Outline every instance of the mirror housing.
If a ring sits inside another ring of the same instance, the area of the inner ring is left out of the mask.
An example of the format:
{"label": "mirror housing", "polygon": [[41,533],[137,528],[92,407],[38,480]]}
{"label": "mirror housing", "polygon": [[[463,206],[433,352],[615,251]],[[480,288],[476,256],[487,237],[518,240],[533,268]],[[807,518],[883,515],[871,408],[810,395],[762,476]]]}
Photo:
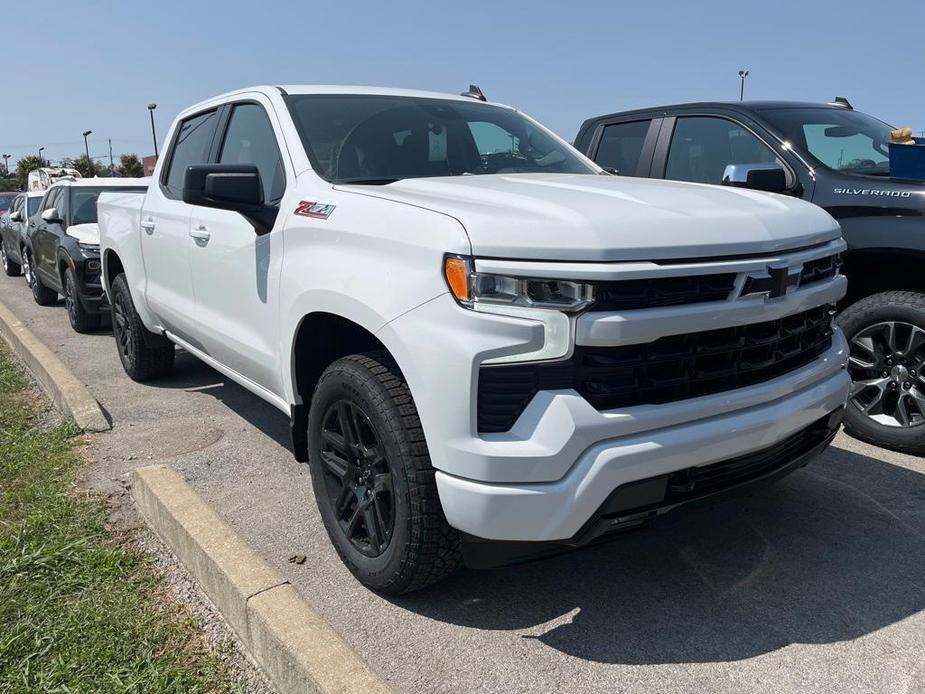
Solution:
{"label": "mirror housing", "polygon": [[774,163],[747,163],[745,164],[731,164],[726,166],[723,175],[722,184],[734,187],[739,187],[768,192],[783,193],[787,191],[786,173],[781,165]]}
{"label": "mirror housing", "polygon": [[41,219],[46,222],[50,223],[61,222],[61,218],[56,208],[55,207],[51,207],[44,210],[41,214]]}
{"label": "mirror housing", "polygon": [[267,234],[272,228],[278,212],[278,208],[264,204],[262,179],[256,165],[246,164],[205,164],[186,167],[182,197],[185,203],[209,208],[229,210],[239,213],[252,223],[257,234]]}
{"label": "mirror housing", "polygon": [[14,222],[19,222],[23,221],[22,213],[18,210],[10,214],[9,219]]}

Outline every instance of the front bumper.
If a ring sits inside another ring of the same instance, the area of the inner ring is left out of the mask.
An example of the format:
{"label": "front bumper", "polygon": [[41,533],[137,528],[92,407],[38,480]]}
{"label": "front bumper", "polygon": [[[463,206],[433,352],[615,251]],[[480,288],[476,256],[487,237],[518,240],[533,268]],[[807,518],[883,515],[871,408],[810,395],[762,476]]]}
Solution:
{"label": "front bumper", "polygon": [[708,417],[694,422],[601,441],[584,452],[563,478],[554,482],[527,484],[493,484],[459,477],[438,471],[436,477],[440,498],[449,523],[467,534],[491,540],[570,543],[599,511],[614,491],[636,482],[733,459],[769,448],[841,410],[844,405],[849,381],[846,371],[840,371],[809,387],[773,402],[724,415]]}
{"label": "front bumper", "polygon": [[491,568],[538,559],[589,545],[612,537],[623,532],[647,526],[657,517],[682,505],[695,505],[714,502],[723,497],[741,494],[769,484],[804,466],[828,446],[837,433],[844,414],[844,408],[840,408],[776,444],[750,454],[704,466],[697,466],[625,484],[614,490],[581,529],[573,537],[560,541],[496,541],[462,534],[463,561],[471,568]]}

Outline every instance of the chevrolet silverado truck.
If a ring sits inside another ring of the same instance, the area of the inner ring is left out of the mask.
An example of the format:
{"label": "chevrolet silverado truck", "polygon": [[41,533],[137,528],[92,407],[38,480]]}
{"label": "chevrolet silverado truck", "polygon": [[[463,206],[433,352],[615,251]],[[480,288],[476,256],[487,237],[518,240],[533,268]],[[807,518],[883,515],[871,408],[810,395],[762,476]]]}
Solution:
{"label": "chevrolet silverado truck", "polygon": [[854,109],[846,98],[839,97],[830,103],[771,102],[703,103],[675,105],[606,115],[586,120],[576,139],[576,146],[602,166],[619,171],[622,175],[748,187],[791,195],[819,205],[839,221],[848,248],[842,259],[850,289],[840,304],[838,321],[850,345],[848,371],[854,383],[845,416],[845,429],[854,436],[882,446],[917,454],[925,454],[925,276],[922,271],[925,253],[925,182],[891,176],[889,157],[890,125]]}
{"label": "chevrolet silverado truck", "polygon": [[104,193],[98,202],[104,285],[109,295],[118,354],[128,375],[139,382],[169,375],[178,345],[288,415],[295,459],[309,463],[315,501],[329,537],[343,561],[362,583],[382,593],[404,593],[431,584],[464,564],[484,567],[537,558],[647,524],[664,511],[786,474],[825,449],[839,426],[848,391],[847,344],[832,322],[834,305],[847,291],[838,256],[845,248],[837,222],[819,207],[789,197],[738,189],[611,176],[529,117],[512,108],[487,102],[476,87],[460,96],[391,89],[315,86],[245,88],[198,104],[177,116],[147,194]]}

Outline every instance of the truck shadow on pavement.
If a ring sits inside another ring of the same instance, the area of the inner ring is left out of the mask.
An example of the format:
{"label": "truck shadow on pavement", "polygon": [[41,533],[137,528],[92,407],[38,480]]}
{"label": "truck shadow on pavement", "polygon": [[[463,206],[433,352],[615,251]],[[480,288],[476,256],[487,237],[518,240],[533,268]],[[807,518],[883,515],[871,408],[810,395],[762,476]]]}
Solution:
{"label": "truck shadow on pavement", "polygon": [[857,638],[912,616],[925,607],[925,474],[832,447],[821,459],[770,488],[708,508],[672,513],[650,528],[623,536],[610,543],[538,563],[488,572],[467,572],[424,593],[393,600],[397,605],[433,619],[472,628],[522,631],[521,636],[575,657],[603,663],[654,664],[733,661],[760,655],[797,643],[823,644]]}

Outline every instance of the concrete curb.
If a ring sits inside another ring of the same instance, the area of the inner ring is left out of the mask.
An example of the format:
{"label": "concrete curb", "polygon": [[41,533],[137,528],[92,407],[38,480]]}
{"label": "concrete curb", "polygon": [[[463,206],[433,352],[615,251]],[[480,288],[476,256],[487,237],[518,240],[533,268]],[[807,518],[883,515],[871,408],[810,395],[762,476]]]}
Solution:
{"label": "concrete curb", "polygon": [[138,508],[151,526],[178,556],[280,692],[362,692],[371,694],[390,691],[385,684],[327,623],[299,595],[296,590],[254,552],[205,502],[176,472],[163,464],[136,469],[133,473],[132,495]]}
{"label": "concrete curb", "polygon": [[52,351],[46,346],[0,301],[0,333],[19,358],[24,362],[59,410],[72,417],[81,430],[93,432],[109,431],[111,427],[98,403],[88,390]]}

